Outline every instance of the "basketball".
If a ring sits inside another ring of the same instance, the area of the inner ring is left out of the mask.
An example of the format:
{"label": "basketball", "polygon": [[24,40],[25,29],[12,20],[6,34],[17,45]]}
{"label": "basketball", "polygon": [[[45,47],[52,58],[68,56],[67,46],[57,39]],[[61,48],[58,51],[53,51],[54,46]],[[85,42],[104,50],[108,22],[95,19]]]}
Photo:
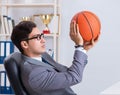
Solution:
{"label": "basketball", "polygon": [[79,12],[73,16],[72,20],[75,20],[78,25],[80,33],[83,38],[83,40],[87,42],[93,40],[91,39],[96,39],[100,33],[101,25],[99,18],[93,13],[89,11],[81,11],[83,12]]}

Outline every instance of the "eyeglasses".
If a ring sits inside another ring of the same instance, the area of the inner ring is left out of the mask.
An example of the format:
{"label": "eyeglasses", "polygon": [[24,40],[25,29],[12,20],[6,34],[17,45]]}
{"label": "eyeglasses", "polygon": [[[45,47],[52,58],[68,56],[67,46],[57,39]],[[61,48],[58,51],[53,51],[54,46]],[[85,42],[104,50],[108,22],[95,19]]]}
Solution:
{"label": "eyeglasses", "polygon": [[39,34],[38,34],[30,38],[26,38],[22,40],[27,40],[25,41],[34,39],[41,40],[41,38],[44,38],[44,34],[43,33]]}

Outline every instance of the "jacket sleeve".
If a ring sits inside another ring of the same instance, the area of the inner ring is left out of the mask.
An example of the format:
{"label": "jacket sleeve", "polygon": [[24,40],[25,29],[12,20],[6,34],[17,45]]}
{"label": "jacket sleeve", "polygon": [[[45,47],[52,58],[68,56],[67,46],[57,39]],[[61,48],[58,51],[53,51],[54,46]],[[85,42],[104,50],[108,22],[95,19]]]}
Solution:
{"label": "jacket sleeve", "polygon": [[38,92],[41,91],[55,90],[65,88],[76,84],[80,82],[81,82],[83,73],[83,71],[87,62],[87,55],[84,53],[78,50],[76,50],[74,54],[74,56],[72,64],[69,68],[66,69],[68,70],[61,72],[59,72],[53,69],[53,70],[46,69],[42,67],[37,68],[32,70],[32,71],[29,75],[29,79],[28,81],[31,88]]}

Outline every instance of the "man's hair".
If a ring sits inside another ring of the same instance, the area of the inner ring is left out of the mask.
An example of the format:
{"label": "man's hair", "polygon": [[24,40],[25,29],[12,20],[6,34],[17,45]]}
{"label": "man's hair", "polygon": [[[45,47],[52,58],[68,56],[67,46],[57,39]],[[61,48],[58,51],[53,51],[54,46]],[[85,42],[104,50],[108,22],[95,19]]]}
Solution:
{"label": "man's hair", "polygon": [[20,44],[23,39],[28,38],[29,34],[33,31],[31,30],[36,27],[36,24],[34,22],[30,21],[23,21],[21,22],[14,27],[11,35],[11,39],[14,44],[19,50],[22,54],[23,52],[23,48],[22,50],[21,44]]}

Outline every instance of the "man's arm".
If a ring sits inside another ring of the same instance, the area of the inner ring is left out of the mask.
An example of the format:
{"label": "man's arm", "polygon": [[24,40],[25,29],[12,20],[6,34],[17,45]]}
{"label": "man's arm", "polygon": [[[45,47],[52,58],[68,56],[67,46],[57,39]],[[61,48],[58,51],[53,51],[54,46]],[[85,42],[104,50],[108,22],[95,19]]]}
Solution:
{"label": "man's arm", "polygon": [[32,71],[29,76],[29,83],[32,89],[33,89],[38,92],[40,91],[44,91],[55,90],[65,88],[73,85],[79,83],[82,79],[83,71],[85,66],[87,62],[87,55],[84,53],[80,51],[76,50],[74,56],[73,64],[72,64],[70,68],[66,69],[68,70],[64,72],[58,72],[54,70],[50,70],[43,67],[39,67],[33,70]]}

